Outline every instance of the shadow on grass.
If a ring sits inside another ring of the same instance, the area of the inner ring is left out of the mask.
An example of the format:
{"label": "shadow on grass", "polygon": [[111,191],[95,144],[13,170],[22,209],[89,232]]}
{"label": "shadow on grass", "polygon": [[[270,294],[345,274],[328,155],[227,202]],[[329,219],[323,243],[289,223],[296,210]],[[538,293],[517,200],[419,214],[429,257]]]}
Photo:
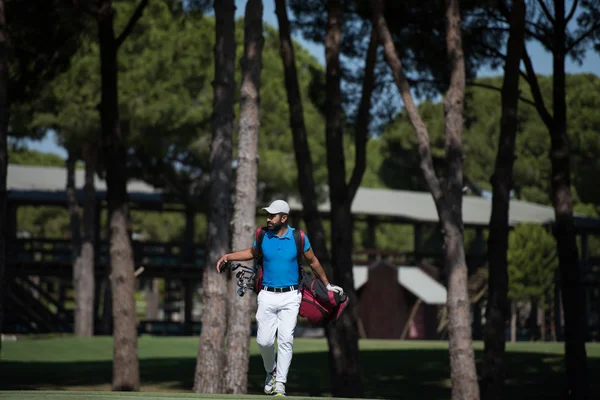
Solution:
{"label": "shadow on grass", "polygon": [[[361,351],[361,364],[364,371],[365,397],[375,399],[450,399],[448,354],[446,350],[427,349],[423,350],[367,350]],[[26,362],[2,361],[0,365],[0,390],[17,390],[45,388],[62,388],[102,385],[111,383],[112,365],[110,361],[86,362]],[[513,400],[522,399],[561,399],[565,381],[563,368],[564,360],[562,355],[510,352],[506,354],[507,370],[507,386],[505,398]],[[289,395],[308,396],[330,396],[329,387],[328,359],[326,352],[294,354],[286,388]],[[142,386],[149,385],[167,391],[189,392],[193,384],[195,357],[184,358],[140,359],[140,366]],[[264,375],[260,356],[252,356],[250,362],[248,390],[250,394],[261,394]],[[590,377],[600,376],[600,359],[591,357],[588,361]],[[600,398],[600,383],[592,379],[591,398]],[[478,360],[481,354],[477,352]]]}

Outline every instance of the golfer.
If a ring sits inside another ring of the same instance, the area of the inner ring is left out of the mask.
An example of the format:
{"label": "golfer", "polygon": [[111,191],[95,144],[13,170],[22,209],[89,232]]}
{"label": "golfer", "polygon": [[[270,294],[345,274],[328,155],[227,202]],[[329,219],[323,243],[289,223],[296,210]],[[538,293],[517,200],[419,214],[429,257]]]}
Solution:
{"label": "golfer", "polygon": [[[267,231],[262,242],[263,264],[263,276],[262,289],[257,297],[258,303],[256,318],[258,326],[257,341],[267,375],[264,387],[264,393],[285,396],[285,385],[292,358],[293,338],[302,295],[299,289],[299,272],[296,246],[293,234],[294,228],[287,225],[290,208],[285,200],[275,200],[268,207],[262,208],[268,213],[267,222]],[[305,242],[303,252],[305,258],[316,277],[326,285],[328,290],[344,294],[341,287],[330,284],[320,263],[311,248],[309,239],[305,235]],[[218,260],[216,267],[219,272],[221,264],[230,261],[247,261],[259,256],[256,239],[252,247],[225,255]],[[278,352],[276,357],[274,344],[277,333]]]}

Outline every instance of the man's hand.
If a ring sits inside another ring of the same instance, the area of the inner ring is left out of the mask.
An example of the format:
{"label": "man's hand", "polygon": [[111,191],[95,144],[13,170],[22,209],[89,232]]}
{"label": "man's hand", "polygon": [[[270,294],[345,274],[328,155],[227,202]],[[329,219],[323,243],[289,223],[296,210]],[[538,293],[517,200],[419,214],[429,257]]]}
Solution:
{"label": "man's hand", "polygon": [[325,287],[330,291],[333,291],[338,293],[339,295],[343,295],[344,293],[343,289],[340,287],[336,285],[329,284]]}
{"label": "man's hand", "polygon": [[228,255],[224,255],[218,260],[216,264],[216,268],[217,272],[221,273],[221,271],[220,269],[222,265],[228,261]]}

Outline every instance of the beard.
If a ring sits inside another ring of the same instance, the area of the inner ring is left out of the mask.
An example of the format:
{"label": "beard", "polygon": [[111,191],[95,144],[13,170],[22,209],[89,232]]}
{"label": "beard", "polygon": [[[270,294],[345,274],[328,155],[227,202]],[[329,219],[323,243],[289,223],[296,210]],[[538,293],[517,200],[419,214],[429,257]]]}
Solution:
{"label": "beard", "polygon": [[279,222],[280,223],[268,223],[267,226],[268,230],[273,231],[271,232],[277,233],[280,231],[283,226],[283,223]]}

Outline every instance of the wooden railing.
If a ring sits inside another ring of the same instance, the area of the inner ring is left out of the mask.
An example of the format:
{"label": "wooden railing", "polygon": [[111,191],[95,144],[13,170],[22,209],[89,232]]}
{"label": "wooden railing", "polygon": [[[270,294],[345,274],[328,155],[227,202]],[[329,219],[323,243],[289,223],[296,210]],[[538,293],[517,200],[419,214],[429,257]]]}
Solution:
{"label": "wooden railing", "polygon": [[[170,242],[140,241],[134,240],[132,243],[135,261],[136,265],[185,265],[203,267],[205,262],[205,248],[203,243],[195,243],[193,255],[191,260],[184,256],[184,242]],[[71,241],[67,239],[13,239],[9,245],[8,254],[8,262],[22,261],[27,262],[56,263],[71,263],[73,257],[72,252]],[[375,249],[361,249],[353,252],[352,259],[354,265],[368,265],[379,260],[384,260],[399,265],[413,264],[421,260],[441,260],[442,254],[438,252],[430,252],[398,251]],[[97,244],[96,264],[106,264],[109,256],[109,245],[105,240]],[[485,263],[486,254],[467,254],[468,262]],[[592,258],[587,262],[591,265],[600,265],[600,258]]]}
{"label": "wooden railing", "polygon": [[[184,242],[170,242],[138,241],[134,240],[132,243],[135,261],[136,265],[174,265],[188,264],[202,267],[205,262],[205,251],[204,244],[198,243],[194,245],[194,252],[192,260],[188,260],[184,255]],[[12,243],[8,259],[14,261],[53,263],[69,263],[73,260],[71,241],[67,239],[16,239]],[[422,252],[418,254],[414,252],[403,252],[374,249],[355,250],[352,257],[354,265],[368,265],[378,260],[385,260],[397,264],[413,263],[416,259],[429,258],[439,258],[440,254]],[[109,255],[109,245],[105,240],[97,245],[96,263],[101,265],[107,263]]]}
{"label": "wooden railing", "polygon": [[[171,242],[139,241],[132,241],[135,265],[148,267],[153,269],[152,276],[163,276],[163,273],[185,276],[197,276],[197,270],[205,265],[205,248],[203,243],[195,243],[192,258],[185,256],[185,246],[183,242]],[[71,267],[72,259],[71,241],[67,239],[14,239],[9,246],[8,261],[9,267],[18,269],[20,265],[29,265],[29,269],[36,273],[41,271],[45,268],[52,269],[60,268],[65,270],[63,274],[67,274]],[[363,249],[352,252],[352,265],[370,265],[379,260],[384,260],[397,265],[414,265],[424,261],[431,264],[440,264],[442,253],[430,252],[398,251],[375,249]],[[108,264],[109,250],[109,245],[105,240],[97,244],[96,264],[98,274]],[[467,260],[468,266],[477,268],[484,265],[487,258],[485,254],[467,254]],[[594,266],[598,260],[589,260]]]}
{"label": "wooden railing", "polygon": [[[70,263],[73,258],[71,241],[62,239],[14,239],[11,244],[8,254],[8,262],[16,262],[20,261],[29,262],[54,263]],[[187,264],[203,266],[204,262],[204,245],[199,244],[195,245],[193,259],[189,261],[184,255],[184,242],[172,242],[166,243],[160,242],[138,241],[133,240],[132,245],[136,265],[176,265]],[[105,240],[97,245],[96,264],[106,264],[109,256],[109,245]]]}

